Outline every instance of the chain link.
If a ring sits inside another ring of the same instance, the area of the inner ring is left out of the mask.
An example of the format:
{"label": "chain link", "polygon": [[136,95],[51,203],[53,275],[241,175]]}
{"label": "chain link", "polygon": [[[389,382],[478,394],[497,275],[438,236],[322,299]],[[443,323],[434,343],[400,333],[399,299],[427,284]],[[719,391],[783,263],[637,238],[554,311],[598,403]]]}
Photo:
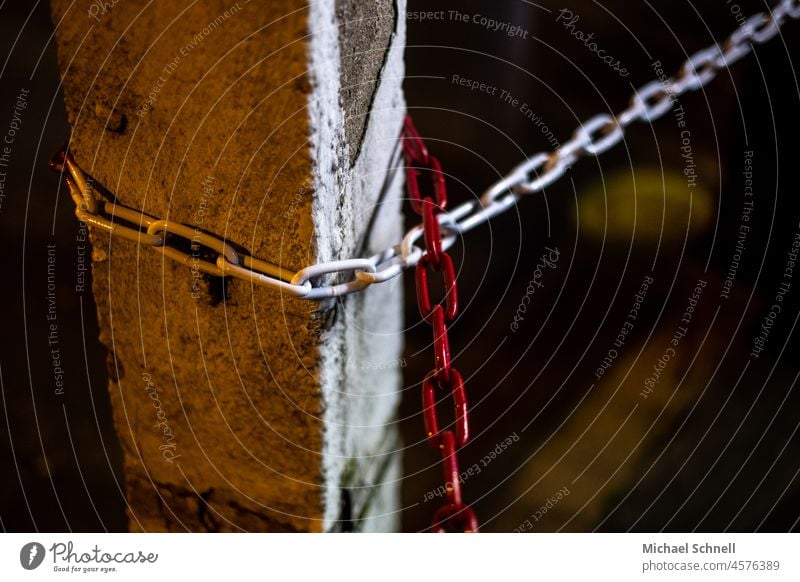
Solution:
{"label": "chain link", "polygon": [[[751,52],[754,44],[762,44],[777,36],[787,18],[800,19],[800,0],[782,0],[770,11],[757,13],[747,19],[722,44],[715,44],[694,54],[683,64],[675,77],[651,81],[634,92],[629,107],[616,115],[601,113],[584,122],[567,142],[553,152],[542,152],[530,157],[484,191],[480,199],[467,202],[446,212],[447,200],[444,178],[438,159],[431,155],[408,117],[404,123],[402,140],[406,157],[414,162],[405,169],[409,196],[414,212],[434,215],[437,224],[418,225],[409,230],[401,243],[369,257],[323,263],[306,267],[296,272],[237,250],[227,241],[193,227],[163,220],[104,199],[67,151],[58,152],[50,166],[64,175],[79,220],[96,229],[156,249],[169,258],[215,276],[231,276],[296,297],[313,300],[342,296],[395,278],[408,268],[415,267],[427,253],[414,243],[421,237],[442,243],[431,254],[436,257],[455,243],[459,236],[513,207],[522,196],[539,193],[561,178],[581,156],[597,156],[623,141],[626,128],[636,121],[653,122],[669,111],[679,95],[702,88],[726,68]],[[203,247],[216,254],[214,261],[184,252],[187,239],[192,248]],[[420,179],[425,174],[429,179],[433,197],[423,196]],[[336,284],[329,283],[335,277],[349,274],[349,280]],[[423,201],[430,198],[431,208],[425,210]]]}
{"label": "chain link", "polygon": [[[751,52],[754,44],[766,43],[777,35],[786,18],[800,19],[800,0],[783,0],[770,11],[752,15],[720,45],[715,44],[690,56],[674,78],[651,81],[634,92],[628,108],[616,115],[601,113],[581,124],[570,139],[553,152],[541,152],[530,157],[484,191],[479,200],[466,202],[448,211],[445,179],[438,159],[430,154],[409,116],[405,118],[401,137],[406,161],[406,180],[411,207],[423,220],[407,232],[401,243],[369,257],[321,263],[294,271],[253,256],[236,248],[228,241],[194,227],[158,218],[109,200],[94,188],[94,183],[75,162],[66,148],[51,159],[50,167],[64,176],[78,219],[94,229],[150,247],[176,262],[218,277],[234,277],[299,298],[314,300],[343,296],[392,279],[411,267],[416,267],[417,299],[421,317],[433,327],[435,368],[423,379],[422,392],[424,423],[429,443],[441,453],[447,502],[433,514],[432,531],[478,532],[476,513],[462,499],[457,452],[469,439],[468,405],[463,377],[451,364],[447,322],[452,322],[458,314],[457,284],[452,260],[446,252],[459,236],[514,206],[522,196],[541,192],[562,177],[581,156],[598,156],[623,141],[626,128],[635,121],[652,122],[670,111],[676,98],[684,93],[701,89],[720,72]],[[454,430],[441,428],[436,410],[437,389],[449,393],[454,405]],[[429,287],[429,273],[441,274],[445,295],[442,303],[432,304]],[[352,273],[351,279],[337,284],[313,284],[323,277]],[[423,193],[420,177],[428,176],[433,197]],[[415,244],[422,236],[424,249]]]}
{"label": "chain link", "polygon": [[564,175],[567,169],[582,156],[598,156],[623,141],[626,128],[636,121],[653,122],[668,112],[677,97],[687,92],[700,89],[716,77],[718,73],[752,51],[753,45],[764,43],[776,36],[787,17],[800,19],[800,0],[782,0],[772,11],[759,13],[750,17],[720,45],[715,44],[694,54],[683,64],[675,77],[664,80],[654,80],[635,90],[628,108],[616,115],[601,113],[584,122],[575,132],[570,140],[554,151],[537,153],[485,190],[480,200],[467,203],[450,212],[439,217],[443,230],[460,235],[500,214],[515,204],[521,196],[541,192]]}
{"label": "chain link", "polygon": [[[429,154],[410,117],[405,117],[403,134],[403,149],[406,161],[407,180],[410,185],[420,170],[430,173],[434,196],[421,196],[420,191],[409,188],[411,207],[423,220],[422,230],[425,248],[416,265],[416,286],[418,307],[423,320],[432,326],[435,367],[424,378],[422,386],[423,418],[428,441],[442,456],[446,494],[446,503],[434,513],[432,528],[435,532],[457,531],[477,532],[478,524],[473,510],[463,502],[460,489],[457,450],[465,445],[469,436],[469,425],[467,401],[463,377],[451,363],[447,323],[454,321],[458,313],[457,283],[452,259],[446,252],[439,219],[446,203],[446,184],[437,159]],[[453,401],[455,430],[441,429],[436,409],[437,401],[436,388],[450,395]],[[434,305],[430,296],[428,272],[438,272],[443,280],[444,300]]]}

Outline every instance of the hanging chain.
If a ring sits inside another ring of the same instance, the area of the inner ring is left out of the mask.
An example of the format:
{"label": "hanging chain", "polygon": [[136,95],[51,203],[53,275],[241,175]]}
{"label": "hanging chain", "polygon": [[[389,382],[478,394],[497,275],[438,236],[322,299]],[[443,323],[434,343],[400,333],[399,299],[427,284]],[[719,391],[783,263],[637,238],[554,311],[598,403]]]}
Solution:
{"label": "hanging chain", "polygon": [[[800,19],[800,0],[783,0],[770,11],[758,13],[750,17],[721,44],[715,44],[692,55],[675,76],[665,80],[654,80],[635,91],[628,108],[616,115],[601,113],[584,122],[574,133],[571,139],[552,152],[542,152],[530,157],[486,190],[480,199],[464,203],[448,212],[444,211],[444,179],[436,158],[428,154],[420,140],[412,139],[415,145],[403,148],[410,157],[431,170],[435,201],[432,207],[420,199],[416,173],[408,174],[408,188],[415,211],[423,216],[423,223],[410,229],[401,243],[369,257],[321,263],[294,271],[255,257],[233,247],[229,241],[177,222],[160,219],[105,199],[66,150],[58,153],[50,166],[64,175],[79,219],[91,227],[156,249],[171,259],[213,275],[235,277],[300,298],[314,300],[340,296],[360,291],[372,284],[391,280],[408,268],[417,266],[428,253],[415,244],[423,236],[426,245],[435,244],[433,255],[446,251],[459,236],[514,206],[522,196],[540,192],[558,180],[581,156],[598,156],[621,142],[628,126],[637,121],[651,123],[670,110],[677,96],[703,87],[725,69],[752,51],[754,45],[765,43],[778,35],[787,18]],[[319,276],[350,274],[349,280],[336,284],[319,284]],[[178,239],[187,239],[192,248],[204,247],[206,251],[203,260],[181,250],[187,246]],[[440,240],[431,242],[429,238],[442,230],[444,235]],[[425,227],[424,218],[429,214],[435,217]],[[436,260],[427,258],[426,264],[433,267]]]}
{"label": "hanging chain", "polygon": [[[417,302],[422,319],[433,328],[435,368],[425,376],[422,385],[423,417],[428,441],[442,456],[446,494],[446,502],[433,516],[432,529],[437,532],[454,531],[477,532],[478,524],[473,510],[463,502],[460,488],[457,449],[465,445],[469,436],[469,427],[466,394],[462,376],[451,364],[447,324],[455,319],[458,313],[458,299],[455,272],[452,260],[444,249],[439,217],[445,210],[447,203],[446,185],[439,161],[428,150],[415,128],[410,117],[405,117],[403,131],[403,148],[406,164],[406,182],[412,209],[421,217],[425,250],[415,267]],[[436,388],[451,395],[455,410],[455,431],[440,429],[436,409],[437,401]],[[443,302],[435,304],[431,301],[428,276],[435,273],[442,277],[445,296]],[[430,179],[433,197],[421,194],[419,181],[422,174]]]}

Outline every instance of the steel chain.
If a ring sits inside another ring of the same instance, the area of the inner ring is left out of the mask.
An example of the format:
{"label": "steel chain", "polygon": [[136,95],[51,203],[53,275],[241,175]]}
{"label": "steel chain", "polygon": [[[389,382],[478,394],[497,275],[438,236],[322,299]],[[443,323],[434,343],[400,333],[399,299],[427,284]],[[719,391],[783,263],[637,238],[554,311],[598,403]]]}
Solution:
{"label": "steel chain", "polygon": [[[541,192],[560,178],[581,156],[597,156],[621,142],[629,125],[637,121],[652,122],[669,112],[677,96],[702,88],[723,70],[751,52],[754,44],[761,44],[774,38],[787,18],[800,19],[800,0],[781,0],[771,11],[758,13],[748,18],[721,44],[715,44],[694,54],[684,63],[675,77],[648,82],[633,93],[629,107],[616,115],[601,113],[584,122],[567,142],[553,152],[543,152],[533,155],[484,191],[480,199],[466,202],[448,211],[444,178],[438,159],[430,155],[412,124],[405,123],[403,135],[404,150],[415,163],[406,170],[408,192],[414,211],[421,215],[425,210],[419,187],[420,172],[427,168],[432,179],[433,205],[427,212],[436,216],[436,226],[429,220],[426,230],[421,223],[408,231],[401,243],[369,257],[315,264],[296,271],[262,260],[234,248],[229,241],[176,222],[163,220],[104,199],[67,151],[59,152],[51,163],[52,168],[64,174],[79,220],[96,229],[154,248],[170,258],[215,276],[232,276],[303,299],[316,300],[346,295],[395,278],[408,268],[415,267],[427,253],[414,243],[422,236],[442,246],[434,248],[432,267],[439,255],[455,243],[457,237],[514,206],[522,196]],[[186,253],[176,239],[187,239],[193,248],[204,247],[215,258],[198,258],[196,253]],[[336,284],[320,278],[326,275],[349,274],[349,280]],[[436,230],[442,230],[442,237],[436,237]]]}
{"label": "steel chain", "polygon": [[[458,301],[456,277],[452,260],[445,250],[438,215],[444,212],[447,203],[446,186],[440,164],[430,153],[416,130],[410,117],[405,117],[403,133],[403,149],[406,162],[407,183],[415,185],[409,188],[410,205],[422,218],[425,250],[415,267],[418,308],[422,317],[433,328],[435,368],[425,376],[422,385],[423,415],[427,438],[430,444],[439,450],[442,457],[447,502],[433,515],[432,530],[438,532],[452,531],[477,532],[478,524],[473,510],[463,502],[459,480],[457,449],[465,445],[470,435],[466,394],[463,377],[451,363],[447,323],[454,321],[458,313]],[[455,431],[441,428],[436,410],[437,400],[436,387],[449,393],[453,401]],[[444,300],[434,305],[430,298],[429,272],[440,273],[443,280]],[[429,177],[433,196],[425,195],[419,187],[421,173]]]}

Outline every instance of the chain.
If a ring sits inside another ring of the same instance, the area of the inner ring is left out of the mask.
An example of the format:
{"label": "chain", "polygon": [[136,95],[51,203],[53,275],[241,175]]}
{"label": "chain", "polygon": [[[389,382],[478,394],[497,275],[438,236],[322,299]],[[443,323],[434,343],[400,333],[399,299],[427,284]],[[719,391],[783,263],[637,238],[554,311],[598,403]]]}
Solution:
{"label": "chain", "polygon": [[[468,201],[447,212],[444,179],[438,160],[430,156],[417,135],[404,138],[404,150],[409,157],[430,170],[435,201],[432,206],[420,198],[417,172],[407,172],[408,188],[414,210],[423,217],[423,222],[409,230],[401,243],[369,257],[321,263],[294,271],[255,257],[234,248],[230,242],[187,225],[154,217],[103,198],[66,149],[50,161],[53,169],[64,174],[79,219],[91,227],[156,249],[171,259],[215,276],[238,278],[300,298],[314,300],[346,295],[395,278],[407,268],[416,267],[428,253],[415,244],[423,236],[426,244],[436,244],[432,255],[437,256],[455,243],[457,237],[512,207],[524,196],[540,192],[558,180],[580,157],[600,155],[622,141],[628,126],[635,122],[653,122],[670,110],[679,95],[702,88],[726,68],[751,52],[754,45],[765,43],[777,35],[787,18],[800,19],[800,0],[783,0],[770,11],[757,13],[747,19],[721,44],[715,44],[692,55],[673,78],[653,81],[635,90],[628,108],[616,115],[601,113],[582,123],[570,139],[554,151],[537,153],[512,169],[510,173],[489,187],[478,200]],[[336,284],[319,284],[321,276],[350,274],[349,280]],[[192,249],[205,248],[204,258],[185,252],[187,241]],[[425,226],[426,213],[434,215],[436,224],[431,220]],[[444,234],[438,241],[429,238],[440,231]],[[431,267],[435,262],[429,258],[425,263]]]}
{"label": "chain", "polygon": [[[445,210],[447,203],[446,185],[439,161],[428,152],[411,119],[406,116],[403,129],[403,149],[406,162],[406,178],[411,208],[421,217],[425,250],[415,267],[417,302],[421,317],[433,327],[435,368],[425,376],[422,386],[424,422],[428,441],[442,455],[447,502],[433,515],[432,530],[438,532],[453,531],[478,532],[477,519],[472,509],[463,502],[460,488],[457,449],[465,445],[469,436],[468,410],[463,377],[451,364],[447,324],[455,319],[458,313],[458,299],[455,272],[452,260],[444,249],[439,218]],[[455,430],[440,430],[436,409],[437,402],[436,387],[450,393],[455,407]],[[443,303],[432,304],[428,282],[429,273],[437,273],[441,276],[445,293]],[[430,177],[433,196],[422,196],[419,181],[421,173]]]}
{"label": "chain", "polygon": [[[194,227],[172,221],[160,219],[105,198],[95,187],[93,180],[85,174],[65,147],[50,162],[50,168],[63,174],[71,197],[76,206],[75,214],[80,221],[98,230],[154,248],[169,258],[199,271],[220,277],[230,276],[248,281],[254,284],[278,290],[289,295],[306,299],[320,299],[348,294],[363,289],[374,281],[363,278],[374,274],[378,280],[386,273],[377,273],[378,268],[396,257],[392,250],[377,254],[367,259],[352,259],[325,263],[309,266],[296,272],[253,256],[236,248],[228,241]],[[311,280],[322,275],[353,270],[359,276],[354,280],[331,286],[313,287]],[[193,252],[185,252],[186,247]]]}
{"label": "chain", "polygon": [[[728,67],[752,51],[753,45],[767,42],[776,36],[787,17],[800,19],[800,0],[783,0],[770,13],[762,12],[751,16],[720,45],[716,44],[699,51],[688,58],[675,76],[664,80],[654,80],[634,91],[628,108],[616,115],[601,113],[584,122],[573,134],[572,138],[553,151],[537,153],[514,168],[505,176],[485,190],[479,201],[472,201],[462,204],[441,217],[442,226],[448,234],[460,235],[514,206],[522,196],[540,192],[558,180],[581,156],[598,156],[621,142],[629,125],[638,121],[650,123],[661,117],[671,109],[675,100],[682,94],[702,88],[714,78],[720,70]],[[404,254],[411,262],[415,258],[410,244],[406,244]],[[412,228],[406,239],[416,237]]]}

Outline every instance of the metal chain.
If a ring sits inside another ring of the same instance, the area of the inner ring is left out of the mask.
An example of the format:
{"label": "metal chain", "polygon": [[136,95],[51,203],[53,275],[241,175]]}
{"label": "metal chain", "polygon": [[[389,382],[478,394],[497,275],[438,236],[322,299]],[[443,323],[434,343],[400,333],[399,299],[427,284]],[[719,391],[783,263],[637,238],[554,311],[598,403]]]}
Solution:
{"label": "metal chain", "polygon": [[[346,295],[394,278],[423,259],[425,251],[414,243],[437,228],[443,232],[440,251],[446,251],[459,236],[514,206],[522,196],[540,192],[563,176],[568,168],[582,156],[598,156],[623,141],[626,128],[636,121],[653,122],[671,109],[675,99],[682,94],[702,88],[721,71],[751,52],[755,44],[765,43],[776,36],[787,18],[800,19],[800,0],[783,0],[770,11],[757,13],[750,17],[721,44],[715,44],[692,55],[675,76],[663,81],[655,80],[635,90],[628,108],[616,115],[601,113],[584,122],[574,133],[571,139],[552,152],[540,152],[513,168],[510,173],[489,187],[478,200],[466,202],[447,212],[443,211],[446,199],[443,175],[436,159],[415,139],[410,140],[423,150],[406,152],[423,167],[431,168],[438,226],[419,224],[408,231],[401,243],[369,257],[321,263],[294,271],[257,258],[234,248],[230,242],[190,226],[160,219],[104,199],[67,151],[59,152],[51,163],[51,168],[64,174],[79,220],[96,229],[157,249],[171,259],[213,275],[235,277],[303,299],[315,300]],[[408,189],[415,212],[423,209],[416,175],[408,174]],[[198,261],[197,253],[189,254],[180,249],[187,246],[178,239],[188,239],[191,248],[206,247],[208,257]],[[321,282],[320,276],[351,274],[350,280],[336,284]]]}
{"label": "metal chain", "polygon": [[[776,36],[787,17],[800,19],[800,0],[783,0],[770,12],[757,13],[744,21],[721,45],[715,44],[697,52],[684,62],[676,76],[663,80],[654,80],[634,91],[628,108],[616,115],[601,113],[584,122],[573,134],[572,138],[554,151],[537,153],[514,168],[505,176],[486,190],[479,201],[472,201],[462,204],[441,217],[442,225],[447,234],[462,234],[512,207],[522,196],[540,192],[563,176],[568,168],[583,156],[598,156],[623,141],[627,127],[637,121],[652,123],[671,109],[675,99],[684,93],[702,88],[714,78],[720,70],[728,67],[753,50],[753,45],[765,43]],[[407,243],[403,257],[414,260],[412,245]],[[419,237],[411,230],[406,238]]]}
{"label": "metal chain", "polygon": [[[405,117],[403,132],[403,149],[406,162],[406,177],[411,207],[423,220],[422,228],[425,250],[415,267],[417,300],[421,317],[433,327],[435,368],[425,376],[422,385],[423,413],[428,442],[441,453],[443,462],[446,496],[446,503],[434,513],[431,530],[438,532],[452,531],[478,532],[477,519],[472,509],[463,502],[460,488],[457,449],[465,445],[470,435],[466,394],[463,377],[451,364],[447,324],[455,319],[458,313],[458,298],[455,272],[452,260],[444,249],[439,217],[445,211],[447,200],[445,180],[438,159],[430,154],[409,117]],[[437,404],[436,387],[450,392],[455,411],[455,431],[440,429],[436,408]],[[445,296],[443,302],[434,305],[430,299],[429,272],[441,274]],[[421,173],[429,177],[433,196],[422,196],[419,183]]]}
{"label": "metal chain", "polygon": [[[168,220],[163,220],[104,198],[97,190],[93,182],[76,163],[68,150],[62,149],[50,162],[50,168],[63,174],[71,197],[76,206],[75,214],[80,221],[98,230],[156,249],[169,258],[197,270],[220,277],[232,276],[262,286],[278,290],[289,295],[306,299],[320,299],[348,294],[362,289],[374,282],[361,278],[375,274],[378,279],[386,274],[386,263],[391,262],[397,255],[392,249],[365,259],[352,259],[311,265],[297,272],[263,260],[237,249],[228,241],[194,227]],[[357,276],[354,280],[331,286],[312,287],[311,280],[322,275],[347,271],[356,272]],[[379,266],[383,269],[381,274],[376,273]],[[191,253],[184,252],[187,247],[192,249]]]}

